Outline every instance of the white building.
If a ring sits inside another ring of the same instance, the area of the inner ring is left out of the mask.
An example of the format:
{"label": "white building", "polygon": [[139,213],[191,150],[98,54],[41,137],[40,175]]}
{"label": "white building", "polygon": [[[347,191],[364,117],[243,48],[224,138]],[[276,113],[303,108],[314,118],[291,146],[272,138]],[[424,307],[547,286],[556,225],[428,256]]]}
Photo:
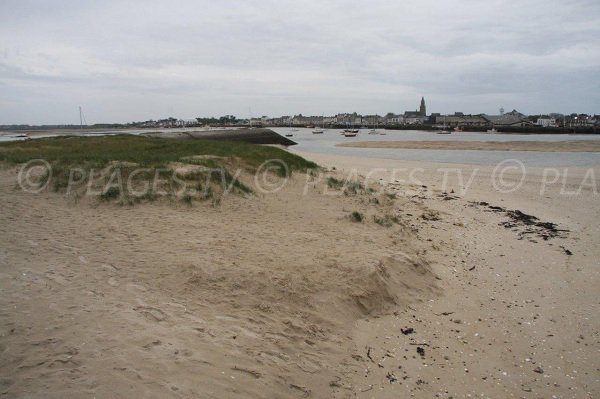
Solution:
{"label": "white building", "polygon": [[546,127],[558,127],[558,124],[555,118],[545,117],[541,117],[537,119],[536,124],[537,126]]}

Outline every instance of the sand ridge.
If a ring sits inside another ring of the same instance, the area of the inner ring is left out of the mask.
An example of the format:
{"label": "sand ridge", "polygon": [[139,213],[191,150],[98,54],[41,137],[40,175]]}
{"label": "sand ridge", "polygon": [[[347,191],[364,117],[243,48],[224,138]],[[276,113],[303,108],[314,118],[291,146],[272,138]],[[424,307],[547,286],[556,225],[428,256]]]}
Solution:
{"label": "sand ridge", "polygon": [[406,141],[365,141],[341,143],[336,145],[342,147],[375,148],[421,149],[444,150],[475,150],[498,151],[528,151],[551,152],[600,152],[600,140],[576,140],[554,141],[464,141],[456,140]]}
{"label": "sand ridge", "polygon": [[[346,332],[355,320],[438,295],[434,270],[410,244],[411,233],[400,225],[393,229],[369,223],[352,223],[347,216],[352,209],[364,209],[373,195],[322,195],[322,188],[312,185],[307,196],[301,195],[307,177],[298,175],[288,189],[274,195],[226,198],[218,208],[203,203],[190,207],[165,203],[147,204],[131,207],[81,202],[72,204],[59,194],[29,195],[13,190],[13,173],[4,173],[2,191],[4,201],[2,233],[5,251],[2,260],[3,290],[10,293],[2,298],[4,392],[12,394],[39,393],[48,386],[56,396],[80,393],[122,397],[139,392],[158,397],[175,393],[189,397],[203,395],[207,397],[281,395],[291,397],[330,390],[329,383],[352,369],[360,369],[360,363],[350,358],[344,368],[339,366],[349,352],[350,339]],[[393,212],[393,200],[381,207]]]}

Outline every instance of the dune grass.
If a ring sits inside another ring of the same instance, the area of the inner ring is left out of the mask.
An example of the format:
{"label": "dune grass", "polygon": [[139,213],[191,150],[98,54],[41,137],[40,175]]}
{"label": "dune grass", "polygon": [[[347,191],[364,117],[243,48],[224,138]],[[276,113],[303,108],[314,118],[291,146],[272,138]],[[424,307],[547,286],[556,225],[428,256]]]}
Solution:
{"label": "dune grass", "polygon": [[119,135],[115,136],[89,137],[61,137],[12,142],[0,143],[0,160],[9,163],[23,163],[33,159],[44,159],[49,162],[56,161],[66,164],[92,163],[102,167],[112,161],[132,162],[142,166],[150,166],[165,165],[171,162],[182,162],[185,157],[204,155],[229,158],[234,157],[242,160],[250,166],[257,167],[264,162],[271,159],[280,159],[287,165],[290,171],[303,171],[318,167],[313,163],[281,149],[269,146],[262,146],[238,141],[184,140],[157,138],[151,138],[129,135]]}
{"label": "dune grass", "polygon": [[[211,200],[218,204],[222,195],[229,191],[243,195],[254,193],[252,188],[238,179],[241,170],[252,173],[258,170],[264,171],[260,166],[267,161],[273,160],[266,171],[284,177],[294,171],[311,171],[318,166],[298,156],[278,148],[241,142],[152,138],[128,135],[96,137],[62,137],[14,142],[0,143],[0,164],[22,164],[32,160],[43,159],[52,166],[52,170],[39,177],[39,186],[46,185],[52,191],[57,192],[87,189],[88,194],[92,186],[102,189],[99,199],[104,202],[119,201],[127,203],[156,200],[161,196],[176,197],[188,205],[194,200]],[[140,193],[134,189],[137,183],[160,183],[160,187],[153,185]],[[176,172],[177,164],[186,164],[192,169],[182,172]],[[161,173],[166,179],[160,179]]]}

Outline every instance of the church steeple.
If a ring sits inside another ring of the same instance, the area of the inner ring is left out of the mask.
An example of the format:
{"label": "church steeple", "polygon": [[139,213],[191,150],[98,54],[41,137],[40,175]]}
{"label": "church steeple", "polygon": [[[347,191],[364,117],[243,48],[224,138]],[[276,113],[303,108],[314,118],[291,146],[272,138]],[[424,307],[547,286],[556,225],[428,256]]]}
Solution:
{"label": "church steeple", "polygon": [[419,112],[420,116],[426,116],[426,107],[424,97],[422,97]]}

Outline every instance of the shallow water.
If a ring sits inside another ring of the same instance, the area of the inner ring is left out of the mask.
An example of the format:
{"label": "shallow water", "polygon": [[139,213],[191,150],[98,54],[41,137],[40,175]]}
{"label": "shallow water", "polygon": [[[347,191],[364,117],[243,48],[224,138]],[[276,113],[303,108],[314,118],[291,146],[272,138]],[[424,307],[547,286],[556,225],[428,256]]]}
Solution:
{"label": "shallow water", "polygon": [[[291,139],[299,144],[289,148],[293,151],[313,152],[330,154],[392,159],[452,163],[461,163],[493,165],[507,159],[516,159],[528,166],[583,166],[600,164],[600,153],[585,152],[553,152],[507,151],[451,150],[407,149],[392,149],[336,147],[338,143],[357,141],[400,141],[404,140],[441,141],[547,141],[554,142],[572,140],[600,140],[600,135],[538,134],[540,135],[465,132],[442,135],[431,132],[411,130],[399,131],[378,129],[377,132],[386,134],[368,134],[368,130],[362,129],[356,137],[344,137],[339,129],[329,129],[323,134],[312,134],[313,129],[301,128],[294,132],[289,128],[271,128],[281,135],[292,133]],[[204,130],[200,128],[181,128],[179,129],[134,129],[117,131],[113,130],[90,132],[84,135],[140,134],[152,131],[184,132]],[[22,140],[6,134],[0,134],[0,142]],[[38,138],[55,136],[58,134],[49,134]]]}
{"label": "shallow water", "polygon": [[[368,130],[361,130],[357,137],[349,138],[340,134],[341,130],[337,129],[331,129],[322,134],[312,134],[312,129],[300,129],[293,134],[292,140],[299,144],[290,148],[294,151],[312,152],[391,159],[454,163],[461,163],[493,165],[507,159],[516,159],[529,166],[580,166],[600,164],[600,153],[582,152],[553,152],[507,151],[452,150],[406,149],[392,149],[335,147],[339,143],[358,141],[411,141],[415,140],[428,141],[547,141],[553,142],[577,140],[600,140],[600,135],[542,134],[538,135],[464,132],[447,135],[440,135],[433,132],[415,131],[404,131],[376,130],[387,134],[381,135],[368,134]],[[284,135],[292,131],[288,128],[273,128],[278,133]]]}

